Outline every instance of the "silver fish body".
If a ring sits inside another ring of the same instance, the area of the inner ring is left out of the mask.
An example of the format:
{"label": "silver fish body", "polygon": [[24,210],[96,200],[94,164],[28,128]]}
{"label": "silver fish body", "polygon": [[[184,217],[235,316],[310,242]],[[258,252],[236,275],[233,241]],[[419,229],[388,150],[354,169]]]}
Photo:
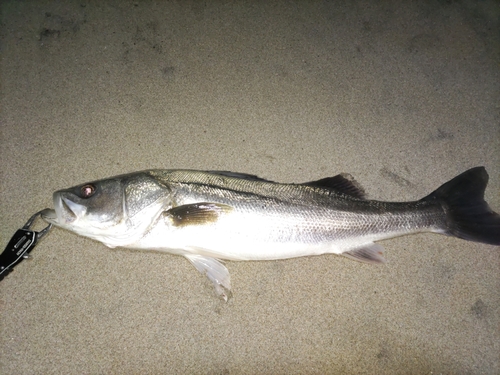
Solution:
{"label": "silver fish body", "polygon": [[384,263],[383,248],[376,241],[411,233],[427,231],[451,235],[475,241],[500,245],[500,216],[492,211],[483,199],[488,177],[484,168],[478,167],[463,173],[423,199],[413,202],[386,202],[367,200],[358,184],[347,174],[302,184],[281,184],[261,179],[255,176],[228,172],[180,170],[148,170],[88,183],[53,193],[55,210],[45,210],[43,218],[53,224],[99,241],[110,247],[122,247],[169,252],[185,256],[200,272],[205,273],[214,284],[219,295],[226,299],[230,286],[229,271],[216,259],[239,260],[267,260],[333,253],[372,263]]}

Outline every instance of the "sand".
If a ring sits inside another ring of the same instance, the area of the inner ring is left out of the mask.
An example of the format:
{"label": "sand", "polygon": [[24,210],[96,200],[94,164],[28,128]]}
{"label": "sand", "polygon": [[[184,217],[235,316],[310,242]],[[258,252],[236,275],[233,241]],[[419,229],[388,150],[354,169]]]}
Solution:
{"label": "sand", "polygon": [[[240,171],[283,182],[302,182],[350,172],[373,199],[405,201],[421,198],[469,167],[484,165],[491,176],[485,199],[500,212],[500,7],[497,1],[282,2],[214,1],[80,1],[3,1],[1,7],[0,189],[1,249],[32,213],[52,205],[51,192],[91,180],[148,168],[181,168]],[[388,263],[377,268],[332,255],[269,262],[226,262],[232,277],[233,297],[227,304],[217,298],[209,281],[180,256],[115,249],[55,228],[0,286],[0,374],[500,374],[500,248],[433,234],[421,234],[384,241]]]}

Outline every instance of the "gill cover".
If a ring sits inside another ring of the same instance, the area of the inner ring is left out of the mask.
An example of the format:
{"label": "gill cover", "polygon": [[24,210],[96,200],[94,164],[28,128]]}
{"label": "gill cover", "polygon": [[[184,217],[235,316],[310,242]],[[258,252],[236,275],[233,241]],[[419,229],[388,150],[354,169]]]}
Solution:
{"label": "gill cover", "polygon": [[165,202],[169,195],[170,189],[165,185],[159,183],[154,177],[149,175],[148,173],[142,172],[143,173],[132,174],[123,176],[124,195],[123,199],[124,207],[124,211],[128,219],[133,219],[135,216],[146,208],[160,201]]}

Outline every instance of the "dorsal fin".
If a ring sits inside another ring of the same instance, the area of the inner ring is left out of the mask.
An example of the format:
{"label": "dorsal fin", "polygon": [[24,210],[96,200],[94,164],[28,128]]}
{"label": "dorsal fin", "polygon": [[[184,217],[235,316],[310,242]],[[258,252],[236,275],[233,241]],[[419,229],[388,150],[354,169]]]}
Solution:
{"label": "dorsal fin", "polygon": [[314,187],[319,187],[324,189],[331,190],[345,194],[355,198],[361,199],[365,199],[365,193],[362,187],[354,179],[351,175],[346,173],[342,173],[333,177],[324,178],[316,181],[307,182],[302,184],[303,185]]}

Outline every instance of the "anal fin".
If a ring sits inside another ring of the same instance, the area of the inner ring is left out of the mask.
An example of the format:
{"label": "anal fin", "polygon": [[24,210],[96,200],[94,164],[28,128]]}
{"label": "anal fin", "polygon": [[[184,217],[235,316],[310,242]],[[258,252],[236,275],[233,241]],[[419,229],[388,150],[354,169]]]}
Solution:
{"label": "anal fin", "polygon": [[383,256],[384,249],[381,245],[374,243],[369,243],[362,246],[352,250],[340,254],[351,259],[366,263],[375,264],[381,264],[387,262]]}
{"label": "anal fin", "polygon": [[227,302],[228,299],[231,295],[230,275],[228,270],[221,262],[214,258],[204,256],[196,254],[185,254],[184,256],[191,262],[200,273],[205,274],[214,285],[217,294]]}

